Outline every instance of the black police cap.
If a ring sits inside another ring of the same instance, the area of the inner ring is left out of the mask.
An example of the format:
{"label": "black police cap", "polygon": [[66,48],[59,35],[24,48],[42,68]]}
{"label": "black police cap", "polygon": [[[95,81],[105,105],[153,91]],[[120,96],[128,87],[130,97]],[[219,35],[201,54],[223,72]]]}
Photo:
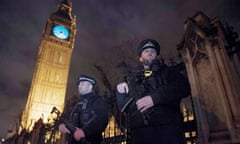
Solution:
{"label": "black police cap", "polygon": [[148,48],[152,48],[156,50],[158,56],[160,53],[160,47],[159,43],[155,40],[151,39],[146,39],[141,42],[140,43],[138,46],[137,51],[139,58],[141,55],[142,51]]}
{"label": "black police cap", "polygon": [[87,81],[91,83],[93,85],[97,84],[96,83],[96,80],[93,78],[89,76],[85,75],[80,75],[77,81],[77,84],[78,86],[81,81]]}

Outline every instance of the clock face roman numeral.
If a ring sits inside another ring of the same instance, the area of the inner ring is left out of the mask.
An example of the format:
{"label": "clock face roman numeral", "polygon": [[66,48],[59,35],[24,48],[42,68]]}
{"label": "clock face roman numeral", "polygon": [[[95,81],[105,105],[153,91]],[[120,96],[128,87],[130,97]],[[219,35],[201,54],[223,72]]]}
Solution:
{"label": "clock face roman numeral", "polygon": [[55,25],[52,30],[53,35],[56,37],[60,39],[63,39],[64,40],[69,38],[69,30],[65,27],[61,25]]}

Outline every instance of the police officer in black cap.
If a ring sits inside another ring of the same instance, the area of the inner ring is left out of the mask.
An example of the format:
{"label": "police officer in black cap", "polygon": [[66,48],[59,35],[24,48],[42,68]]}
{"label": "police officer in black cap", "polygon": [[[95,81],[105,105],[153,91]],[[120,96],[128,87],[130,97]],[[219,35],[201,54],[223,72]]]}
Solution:
{"label": "police officer in black cap", "polygon": [[[64,134],[67,134],[67,140],[69,144],[82,144],[87,143],[96,144],[100,144],[102,140],[102,133],[105,129],[107,125],[108,121],[108,114],[107,105],[101,96],[97,95],[94,91],[94,87],[96,86],[96,80],[93,78],[89,76],[85,75],[81,75],[78,79],[77,83],[78,87],[79,97],[77,101],[73,103],[73,104],[70,108],[70,109],[65,111],[63,117],[66,119],[60,123],[58,127],[60,132]],[[72,124],[74,127],[73,129],[71,126]],[[70,123],[71,125],[68,124]]]}
{"label": "police officer in black cap", "polygon": [[188,96],[190,93],[190,87],[188,81],[184,76],[174,69],[157,60],[160,53],[160,47],[159,43],[155,40],[151,39],[144,39],[139,45],[137,49],[139,60],[142,64],[137,71],[142,73],[142,71],[150,71],[140,83],[135,87],[139,87],[143,82],[149,85],[141,96],[137,96],[135,101],[133,103],[135,109],[129,110],[132,106],[125,107],[129,100],[128,94],[134,89],[130,89],[129,83],[126,81],[120,83],[116,86],[118,106],[122,110],[124,106],[129,113],[128,112],[129,117],[130,143],[135,144],[185,144],[185,139],[183,129],[183,118],[180,109],[180,102],[182,98]]}

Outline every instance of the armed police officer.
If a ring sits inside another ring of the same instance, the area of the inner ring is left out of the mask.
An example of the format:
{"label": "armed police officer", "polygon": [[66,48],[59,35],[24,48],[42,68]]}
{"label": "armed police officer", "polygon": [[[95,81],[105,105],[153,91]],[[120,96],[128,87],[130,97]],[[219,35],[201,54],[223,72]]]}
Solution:
{"label": "armed police officer", "polygon": [[65,111],[62,120],[60,120],[61,122],[58,127],[60,132],[64,134],[67,134],[67,140],[69,144],[82,144],[86,143],[95,144],[100,144],[102,140],[102,133],[107,125],[108,121],[108,114],[107,105],[101,96],[97,95],[94,91],[94,87],[96,86],[96,80],[93,78],[89,76],[83,75],[81,75],[78,80],[77,82],[79,95],[79,99],[75,102],[73,104],[70,109]]}
{"label": "armed police officer", "polygon": [[142,64],[139,69],[134,72],[128,76],[125,77],[125,81],[118,84],[116,88],[117,98],[118,105],[122,112],[128,112],[128,127],[130,131],[130,143],[133,144],[185,144],[185,139],[183,129],[183,118],[180,109],[180,102],[182,98],[188,96],[190,93],[190,87],[188,81],[181,73],[159,61],[158,56],[160,53],[160,47],[159,43],[155,40],[151,39],[145,39],[139,44],[137,52],[138,52],[139,60]]}

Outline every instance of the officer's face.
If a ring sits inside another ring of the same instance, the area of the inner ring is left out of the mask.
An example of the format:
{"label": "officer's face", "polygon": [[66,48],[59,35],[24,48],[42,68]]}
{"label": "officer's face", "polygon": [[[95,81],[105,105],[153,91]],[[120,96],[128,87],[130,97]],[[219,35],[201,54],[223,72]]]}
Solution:
{"label": "officer's face", "polygon": [[141,57],[139,58],[140,62],[142,62],[144,66],[150,66],[150,65],[152,61],[153,60],[157,58],[157,53],[155,49],[151,48],[146,48],[148,49],[143,50],[141,54]]}
{"label": "officer's face", "polygon": [[80,95],[83,95],[91,92],[93,87],[91,83],[87,81],[81,81],[78,86],[78,90]]}

